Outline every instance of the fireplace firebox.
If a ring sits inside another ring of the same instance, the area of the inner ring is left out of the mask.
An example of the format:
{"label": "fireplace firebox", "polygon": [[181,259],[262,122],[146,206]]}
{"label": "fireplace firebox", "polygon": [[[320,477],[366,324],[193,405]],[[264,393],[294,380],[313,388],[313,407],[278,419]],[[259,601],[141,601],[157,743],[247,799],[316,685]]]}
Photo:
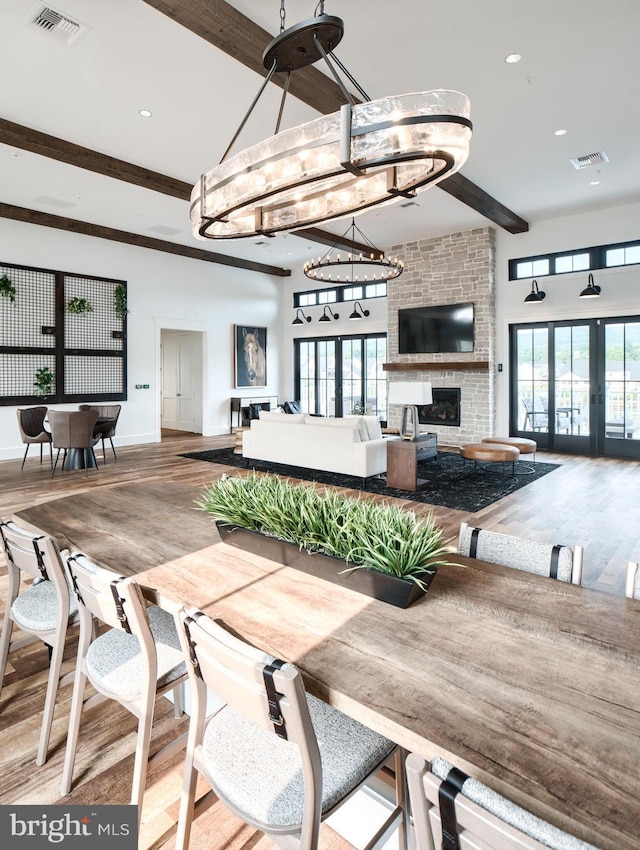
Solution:
{"label": "fireplace firebox", "polygon": [[440,388],[432,387],[432,394],[433,400],[432,404],[419,407],[419,423],[429,425],[460,426],[460,402],[461,392],[460,388]]}

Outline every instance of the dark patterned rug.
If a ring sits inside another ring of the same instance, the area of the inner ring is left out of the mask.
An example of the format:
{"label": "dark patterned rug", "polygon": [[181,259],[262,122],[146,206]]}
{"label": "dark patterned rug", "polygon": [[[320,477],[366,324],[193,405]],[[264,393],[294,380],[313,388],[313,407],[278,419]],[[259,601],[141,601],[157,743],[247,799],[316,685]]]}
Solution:
{"label": "dark patterned rug", "polygon": [[[467,462],[465,471],[461,457],[455,452],[439,452],[436,460],[428,460],[418,464],[419,477],[429,481],[425,488],[416,492],[406,491],[387,487],[385,475],[367,479],[366,488],[367,492],[441,506],[473,513],[516,491],[558,468],[558,464],[536,462],[532,473],[526,472],[533,467],[529,462],[519,461],[515,464],[516,477],[502,475],[502,464],[494,464],[485,470],[479,463],[475,472],[473,462]],[[183,457],[246,469],[250,468],[306,480],[354,489],[361,489],[362,480],[358,477],[259,461],[248,462],[240,455],[233,454],[233,447],[182,454]],[[511,472],[511,464],[506,464],[507,472]]]}

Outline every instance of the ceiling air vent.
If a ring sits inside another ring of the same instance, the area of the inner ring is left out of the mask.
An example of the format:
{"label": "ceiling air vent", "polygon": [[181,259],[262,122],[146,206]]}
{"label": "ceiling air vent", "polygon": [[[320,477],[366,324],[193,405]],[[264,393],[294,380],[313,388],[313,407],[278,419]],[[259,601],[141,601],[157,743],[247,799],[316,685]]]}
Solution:
{"label": "ceiling air vent", "polygon": [[578,170],[594,165],[598,165],[610,161],[604,150],[599,152],[593,153],[583,156],[570,159],[571,164]]}
{"label": "ceiling air vent", "polygon": [[75,43],[90,30],[88,26],[72,18],[60,11],[39,2],[32,10],[28,18],[28,22],[53,36],[65,41],[68,46]]}

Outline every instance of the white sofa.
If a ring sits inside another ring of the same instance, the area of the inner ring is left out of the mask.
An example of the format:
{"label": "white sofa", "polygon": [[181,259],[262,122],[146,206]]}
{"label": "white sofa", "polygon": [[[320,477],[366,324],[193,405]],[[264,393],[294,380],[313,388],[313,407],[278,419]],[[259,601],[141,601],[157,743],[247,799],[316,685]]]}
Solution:
{"label": "white sofa", "polygon": [[353,416],[342,418],[313,417],[306,414],[287,414],[270,411],[260,411],[260,419],[252,420],[250,430],[243,433],[243,455],[248,461],[259,460],[356,476],[363,479],[386,472],[387,459],[386,446],[387,440],[382,437],[379,421],[373,416]]}

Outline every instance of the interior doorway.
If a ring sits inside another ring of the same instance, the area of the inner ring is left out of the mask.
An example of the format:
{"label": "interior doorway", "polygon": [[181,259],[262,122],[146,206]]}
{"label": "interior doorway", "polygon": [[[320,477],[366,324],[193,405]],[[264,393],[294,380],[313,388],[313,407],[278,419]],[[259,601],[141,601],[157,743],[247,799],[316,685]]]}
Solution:
{"label": "interior doorway", "polygon": [[202,434],[203,386],[203,336],[202,332],[161,329],[161,429],[181,431]]}

